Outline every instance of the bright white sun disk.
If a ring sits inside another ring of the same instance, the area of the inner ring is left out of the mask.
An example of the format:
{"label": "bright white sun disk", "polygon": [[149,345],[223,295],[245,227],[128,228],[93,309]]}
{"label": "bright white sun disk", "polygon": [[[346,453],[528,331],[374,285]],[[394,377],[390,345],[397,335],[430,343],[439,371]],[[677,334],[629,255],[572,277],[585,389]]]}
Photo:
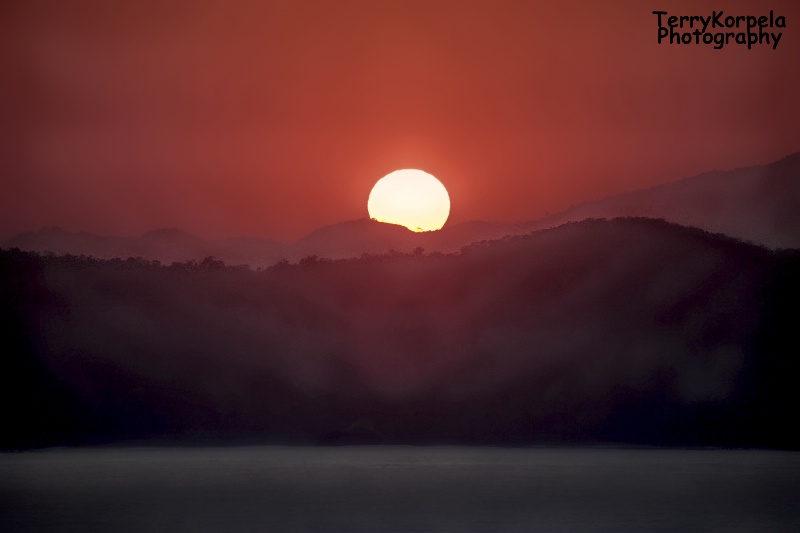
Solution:
{"label": "bright white sun disk", "polygon": [[380,179],[373,188],[369,196],[368,211],[371,218],[383,222],[402,225],[413,231],[429,231],[441,229],[449,216],[450,208],[449,196],[443,184],[429,173],[415,169],[401,169],[393,172]]}

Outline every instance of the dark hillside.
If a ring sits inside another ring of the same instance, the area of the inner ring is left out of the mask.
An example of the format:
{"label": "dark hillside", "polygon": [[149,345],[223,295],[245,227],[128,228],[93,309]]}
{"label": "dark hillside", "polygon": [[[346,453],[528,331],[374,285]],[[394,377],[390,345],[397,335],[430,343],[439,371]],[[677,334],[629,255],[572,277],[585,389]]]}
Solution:
{"label": "dark hillside", "polygon": [[334,261],[309,260],[256,272],[211,261],[163,266],[142,260],[99,260],[75,257],[42,257],[9,249],[0,253],[3,329],[3,447],[166,435],[248,437],[267,441],[328,442],[621,442],[669,445],[799,446],[785,431],[786,417],[798,404],[791,380],[797,369],[798,342],[790,329],[795,322],[800,262],[795,252],[776,253],[724,237],[651,219],[578,222],[529,235],[476,244],[457,254],[393,254]]}

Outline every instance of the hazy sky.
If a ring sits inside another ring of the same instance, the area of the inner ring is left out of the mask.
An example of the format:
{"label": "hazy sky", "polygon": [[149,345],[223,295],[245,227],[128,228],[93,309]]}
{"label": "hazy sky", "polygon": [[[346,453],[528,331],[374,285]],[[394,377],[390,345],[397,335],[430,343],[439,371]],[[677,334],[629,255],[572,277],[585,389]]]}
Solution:
{"label": "hazy sky", "polygon": [[[105,234],[133,235],[161,227],[178,227],[205,237],[249,234],[292,240],[322,225],[367,216],[367,196],[376,179],[397,168],[418,167],[439,177],[452,195],[451,223],[477,219],[519,222],[605,195],[687,177],[702,171],[765,163],[800,150],[800,2],[629,0],[611,2],[543,1],[227,1],[4,1],[0,5],[0,180],[0,238],[50,225]],[[778,47],[658,45],[656,9],[679,15],[710,15],[713,9],[736,15],[784,15],[788,24]]]}

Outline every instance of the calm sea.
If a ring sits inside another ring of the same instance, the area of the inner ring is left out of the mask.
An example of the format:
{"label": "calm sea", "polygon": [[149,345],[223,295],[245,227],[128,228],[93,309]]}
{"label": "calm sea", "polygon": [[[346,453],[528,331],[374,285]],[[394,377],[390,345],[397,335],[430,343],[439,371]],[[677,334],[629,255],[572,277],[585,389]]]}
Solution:
{"label": "calm sea", "polygon": [[519,449],[440,447],[375,447],[112,448],[60,449],[0,454],[0,531],[75,532],[181,531],[192,532],[435,532],[620,532],[637,531],[660,532],[800,532],[800,453],[767,451],[611,449]]}

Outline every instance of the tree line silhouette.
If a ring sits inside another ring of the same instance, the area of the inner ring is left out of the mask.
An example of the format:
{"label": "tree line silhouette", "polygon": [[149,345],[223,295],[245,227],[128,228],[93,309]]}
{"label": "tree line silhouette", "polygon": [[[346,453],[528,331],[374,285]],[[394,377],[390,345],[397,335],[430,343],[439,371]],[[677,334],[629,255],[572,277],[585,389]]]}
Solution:
{"label": "tree line silhouette", "polygon": [[[86,256],[37,254],[12,250],[0,250],[0,401],[3,448],[172,435],[248,437],[270,442],[343,443],[381,436],[386,442],[457,443],[618,442],[671,445],[799,446],[784,427],[798,402],[792,380],[798,371],[795,303],[800,296],[800,253],[792,250],[776,252],[717,235],[656,220],[626,219],[610,221],[590,220],[532,234],[473,244],[454,254],[429,253],[422,249],[332,260],[311,256],[292,264],[285,260],[260,271],[214,259],[163,264],[138,258],[101,260]],[[373,437],[346,428],[373,427]]]}

